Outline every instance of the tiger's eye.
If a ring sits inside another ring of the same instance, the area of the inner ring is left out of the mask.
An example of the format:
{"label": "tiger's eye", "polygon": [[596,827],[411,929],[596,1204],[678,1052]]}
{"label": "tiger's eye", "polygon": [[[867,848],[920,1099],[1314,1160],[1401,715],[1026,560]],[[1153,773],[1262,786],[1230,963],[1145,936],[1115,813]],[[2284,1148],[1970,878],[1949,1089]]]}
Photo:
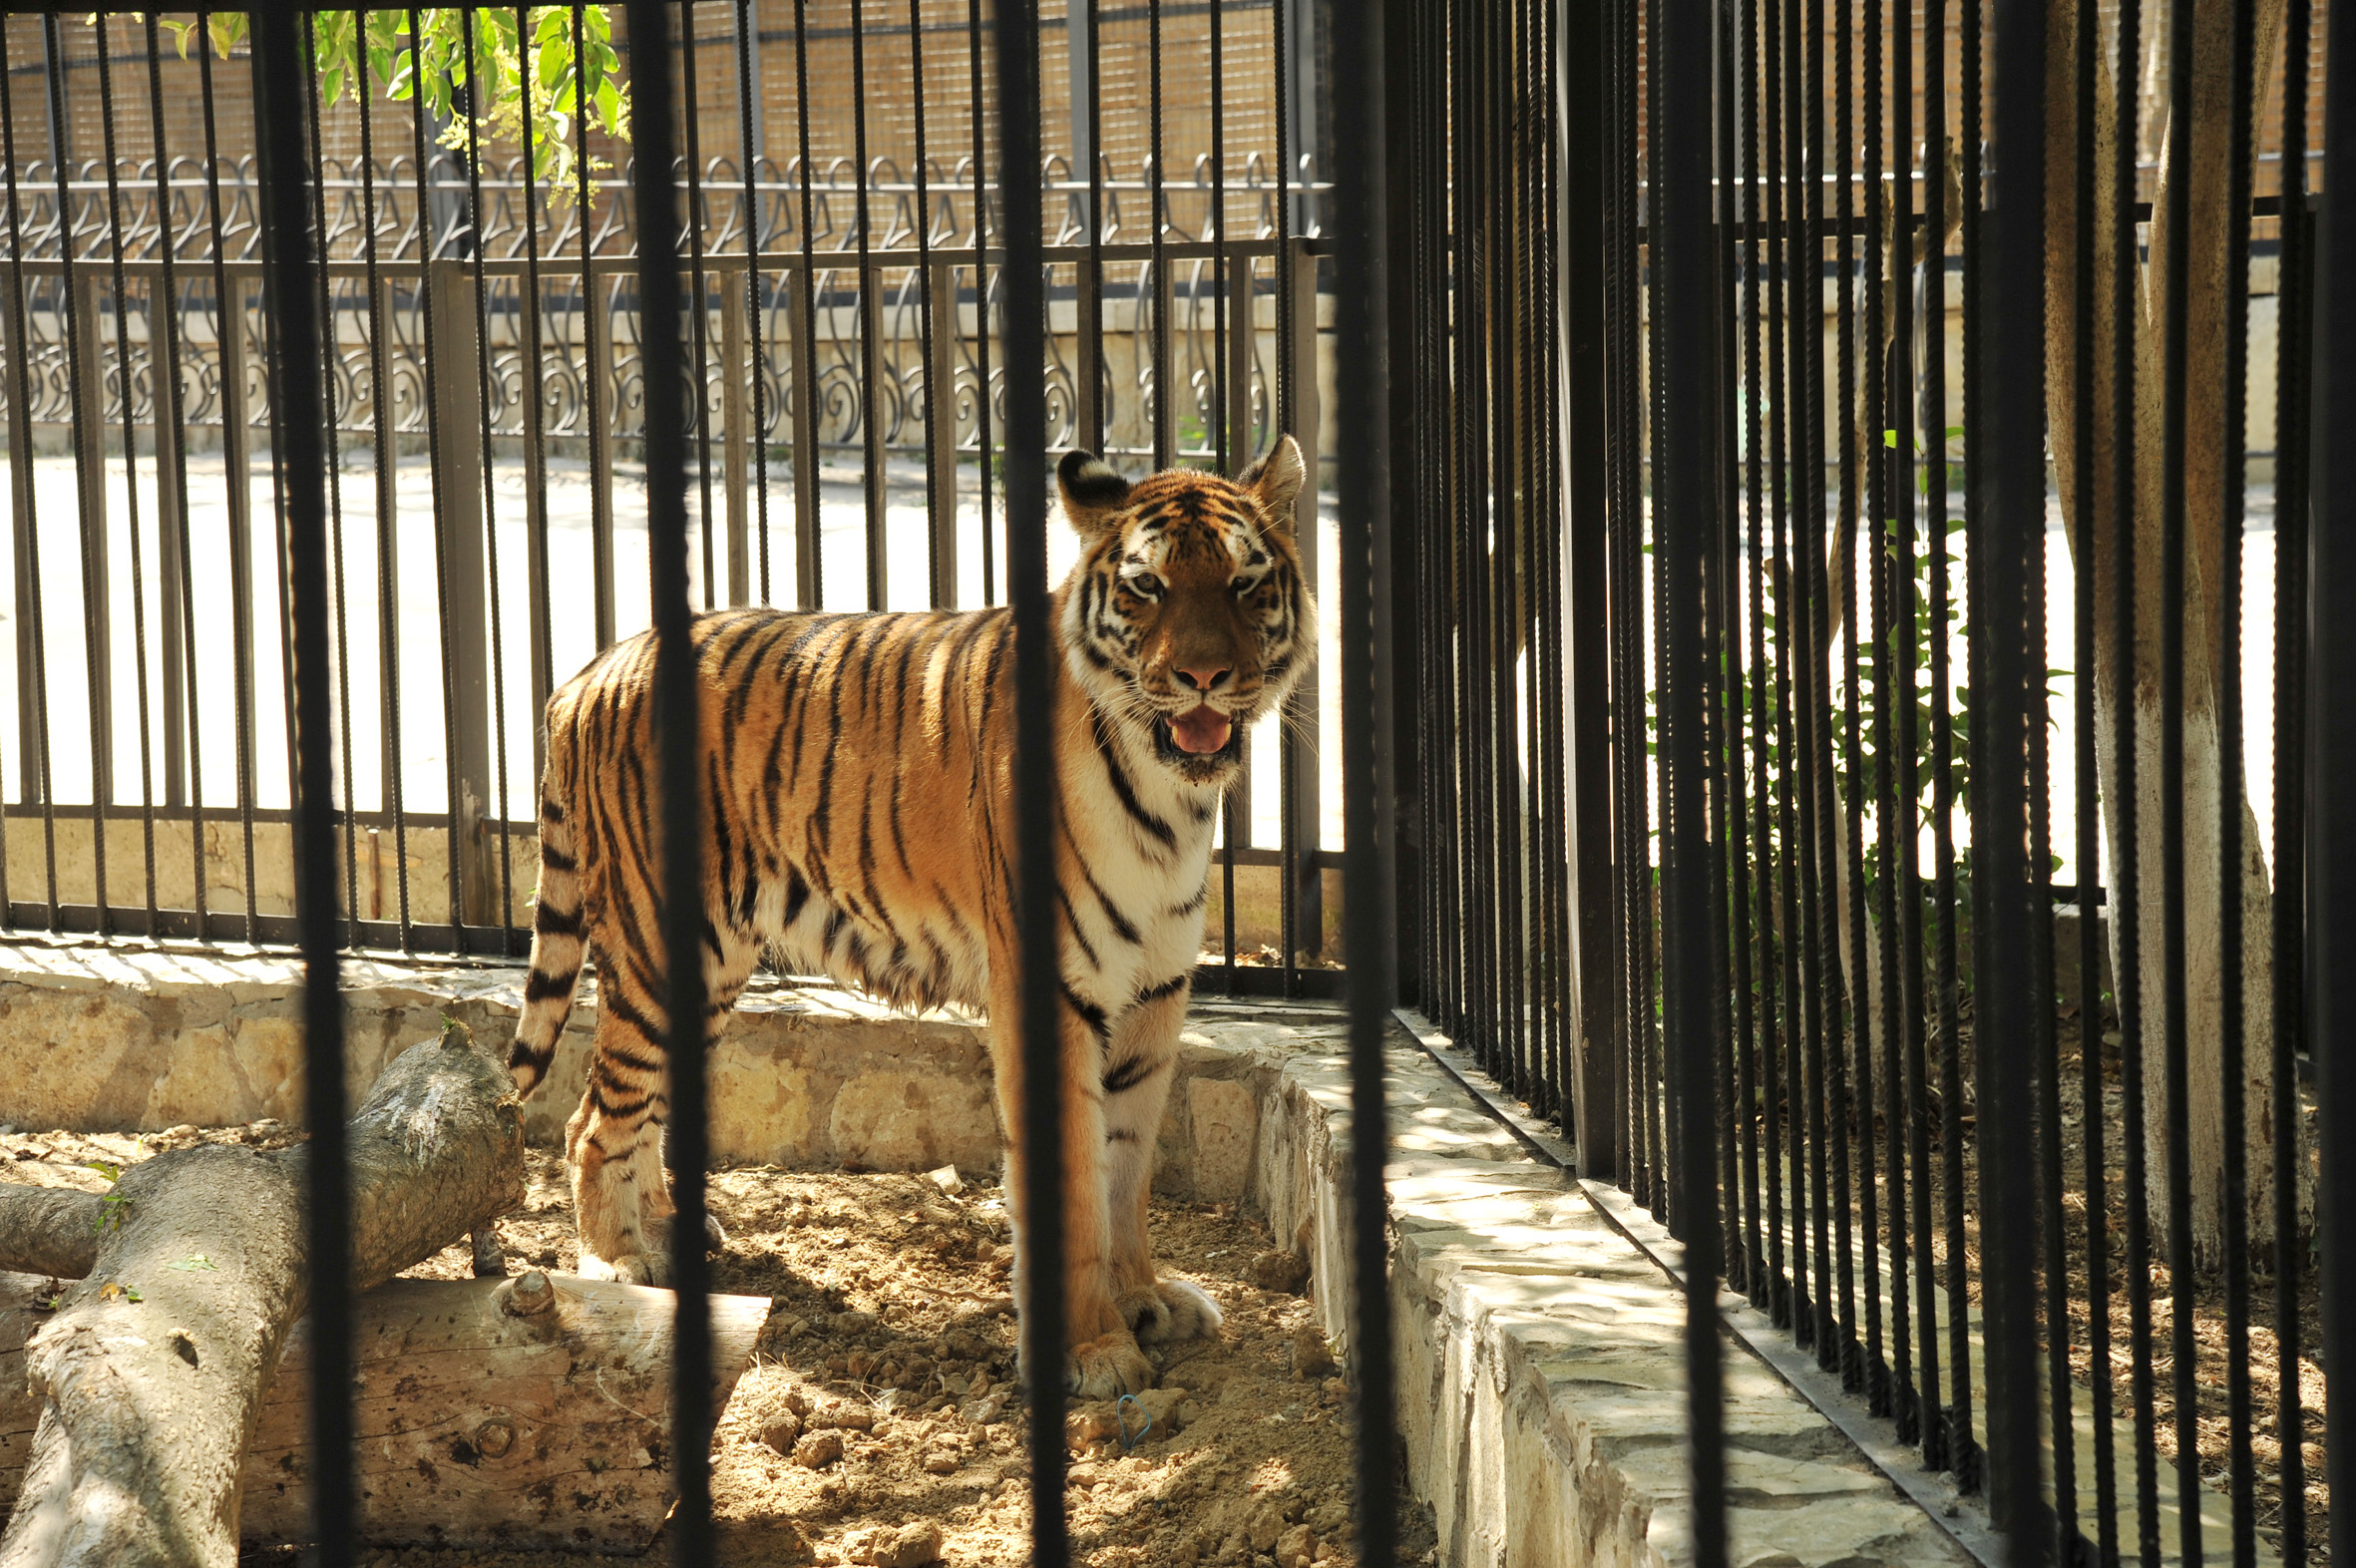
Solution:
{"label": "tiger's eye", "polygon": [[1163,586],[1160,580],[1152,574],[1140,574],[1128,579],[1128,586],[1132,591],[1147,597],[1158,597],[1162,590]]}

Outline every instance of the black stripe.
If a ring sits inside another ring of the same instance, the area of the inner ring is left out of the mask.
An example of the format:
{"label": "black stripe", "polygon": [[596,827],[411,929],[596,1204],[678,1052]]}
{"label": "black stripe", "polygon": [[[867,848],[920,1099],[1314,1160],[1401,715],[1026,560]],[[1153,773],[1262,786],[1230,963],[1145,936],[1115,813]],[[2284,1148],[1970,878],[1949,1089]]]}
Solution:
{"label": "black stripe", "polygon": [[541,848],[541,859],[544,869],[568,874],[577,872],[579,868],[575,857],[548,844],[544,838]]}
{"label": "black stripe", "polygon": [[543,935],[581,937],[583,929],[582,911],[578,910],[568,913],[561,913],[545,902],[536,903],[534,926],[536,933]]}
{"label": "black stripe", "polygon": [[1100,1040],[1108,1037],[1109,1030],[1104,1009],[1083,999],[1072,990],[1068,981],[1061,981],[1059,987],[1062,998],[1080,1017]]}
{"label": "black stripe", "polygon": [[1059,886],[1057,890],[1057,897],[1071,931],[1074,940],[1078,945],[1090,969],[1100,971],[1102,966],[1093,945],[1082,930],[1075,910],[1066,891]]}
{"label": "black stripe", "polygon": [[787,875],[786,891],[781,931],[790,929],[798,919],[808,901],[811,891],[809,885],[798,870],[789,868]]}
{"label": "black stripe", "polygon": [[577,966],[571,974],[551,975],[535,970],[529,973],[525,989],[525,998],[528,1005],[558,997],[570,1002],[579,979],[579,971]]}
{"label": "black stripe", "polygon": [[547,822],[560,824],[567,820],[564,807],[554,799],[544,796],[541,805],[543,819]]}
{"label": "black stripe", "polygon": [[1107,1096],[1124,1092],[1148,1080],[1168,1064],[1168,1057],[1156,1062],[1141,1056],[1133,1056],[1123,1061],[1105,1073],[1102,1079],[1102,1090]]}
{"label": "black stripe", "polygon": [[1191,980],[1193,974],[1189,971],[1154,985],[1139,989],[1134,998],[1133,1004],[1141,1004],[1165,998],[1183,990]]}
{"label": "black stripe", "polygon": [[1107,729],[1102,712],[1091,706],[1090,719],[1097,746],[1117,798],[1132,820],[1166,848],[1175,850],[1175,834],[1170,825],[1144,808],[1138,799],[1117,758],[1112,737]]}

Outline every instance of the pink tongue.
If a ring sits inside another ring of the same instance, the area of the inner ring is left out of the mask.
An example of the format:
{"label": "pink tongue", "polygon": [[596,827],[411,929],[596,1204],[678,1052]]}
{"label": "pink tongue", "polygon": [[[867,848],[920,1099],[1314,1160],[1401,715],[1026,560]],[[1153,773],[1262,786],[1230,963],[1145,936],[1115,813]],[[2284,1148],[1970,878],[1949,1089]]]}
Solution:
{"label": "pink tongue", "polygon": [[1205,704],[1189,712],[1175,717],[1170,721],[1173,734],[1180,749],[1190,753],[1205,754],[1219,751],[1228,741],[1232,726],[1229,717]]}

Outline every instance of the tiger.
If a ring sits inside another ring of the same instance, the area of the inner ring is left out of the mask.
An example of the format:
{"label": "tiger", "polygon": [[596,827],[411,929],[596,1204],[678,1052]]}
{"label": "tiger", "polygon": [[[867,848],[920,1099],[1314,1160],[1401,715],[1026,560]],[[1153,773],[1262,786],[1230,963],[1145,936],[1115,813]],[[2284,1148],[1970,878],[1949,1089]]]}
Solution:
{"label": "tiger", "polygon": [[[1215,817],[1240,772],[1246,730],[1286,701],[1315,653],[1315,609],[1296,537],[1301,448],[1287,435],[1236,478],[1178,468],[1133,482],[1087,451],[1066,452],[1055,470],[1060,507],[1082,551],[1051,598],[1059,1018],[1066,1392],[1093,1400],[1143,1390],[1155,1375],[1141,1346],[1216,1335],[1221,1312],[1195,1285],[1158,1277],[1146,1233],[1150,1169],[1203,934]],[[1022,1061],[1015,912],[1013,621],[1004,605],[968,611],[838,613],[731,607],[690,619],[698,691],[707,1040],[716,1038],[759,961],[781,974],[824,974],[906,1010],[958,1005],[985,1012],[1006,1166],[1016,1312],[1031,1300],[1022,1209]],[[540,868],[526,995],[509,1062],[524,1096],[546,1077],[586,960],[596,960],[598,1003],[588,1086],[566,1132],[584,1275],[665,1284],[671,1202],[660,1151],[667,1096],[652,632],[613,643],[547,701]]]}

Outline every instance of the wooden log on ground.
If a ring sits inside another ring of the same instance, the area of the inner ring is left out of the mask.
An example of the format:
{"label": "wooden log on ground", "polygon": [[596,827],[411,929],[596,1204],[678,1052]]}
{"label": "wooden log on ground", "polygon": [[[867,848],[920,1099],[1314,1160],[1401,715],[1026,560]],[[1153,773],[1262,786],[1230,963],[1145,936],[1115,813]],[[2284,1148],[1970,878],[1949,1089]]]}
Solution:
{"label": "wooden log on ground", "polygon": [[11,1183],[0,1187],[0,1271],[47,1276],[65,1280],[85,1278],[95,1264],[105,1203],[99,1194],[68,1188],[43,1187]]}
{"label": "wooden log on ground", "polygon": [[[24,1374],[41,1408],[17,1506],[0,1541],[0,1568],[230,1568],[238,1556],[238,1479],[270,1374],[307,1295],[308,1253],[299,1214],[306,1153],[213,1145],[168,1153],[127,1170],[114,1190],[88,1278],[66,1289],[57,1312],[25,1342]],[[523,1194],[521,1119],[510,1074],[455,1026],[438,1041],[411,1048],[387,1068],[349,1128],[355,1287],[370,1288],[519,1205]]]}
{"label": "wooden log on ground", "polygon": [[[355,1417],[361,1537],[370,1545],[636,1551],[656,1539],[670,1507],[672,1468],[667,1452],[675,1297],[665,1290],[532,1273],[511,1281],[392,1281],[360,1299],[355,1336]],[[308,1322],[290,1338],[243,1466],[243,1536],[250,1543],[304,1542],[310,1530],[304,1341]],[[713,1297],[713,1408],[722,1407],[748,1361],[770,1305],[764,1298]]]}

